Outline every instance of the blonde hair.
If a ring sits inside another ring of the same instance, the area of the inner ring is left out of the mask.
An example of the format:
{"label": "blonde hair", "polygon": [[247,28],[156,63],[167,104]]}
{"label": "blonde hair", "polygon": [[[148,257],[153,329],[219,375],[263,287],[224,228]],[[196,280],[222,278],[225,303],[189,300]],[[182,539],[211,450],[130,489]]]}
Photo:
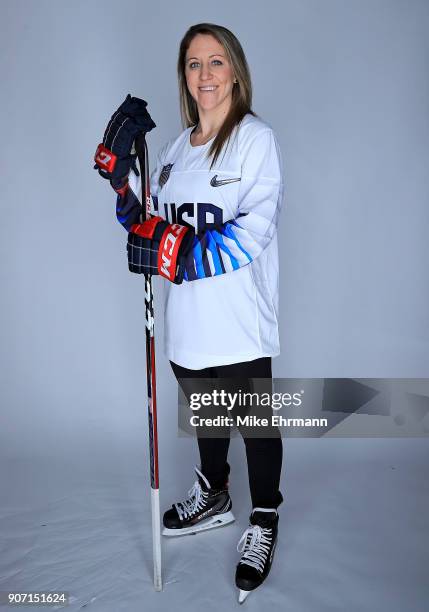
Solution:
{"label": "blonde hair", "polygon": [[181,117],[183,126],[187,128],[198,123],[199,119],[197,104],[188,90],[185,73],[186,61],[186,54],[192,40],[198,34],[208,34],[213,36],[223,47],[227,55],[237,82],[233,85],[231,107],[208,152],[208,157],[212,156],[211,168],[219,156],[225,143],[228,142],[233,131],[247,113],[257,116],[251,109],[252,99],[252,91],[251,76],[245,55],[240,43],[234,34],[225,27],[210,23],[200,23],[190,27],[185,34],[180,44],[177,66]]}

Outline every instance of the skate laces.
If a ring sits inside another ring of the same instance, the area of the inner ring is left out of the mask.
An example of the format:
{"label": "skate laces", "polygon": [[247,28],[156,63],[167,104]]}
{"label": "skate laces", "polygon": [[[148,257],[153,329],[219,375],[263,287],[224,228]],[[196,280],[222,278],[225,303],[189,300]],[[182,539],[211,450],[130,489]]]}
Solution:
{"label": "skate laces", "polygon": [[239,563],[248,565],[255,568],[262,573],[266,559],[269,553],[272,536],[272,528],[263,528],[258,525],[251,525],[245,531],[239,541],[237,547],[237,552],[244,552]]}
{"label": "skate laces", "polygon": [[188,516],[192,516],[196,512],[204,508],[206,500],[208,496],[208,492],[204,492],[198,480],[196,480],[194,484],[188,492],[189,498],[188,499],[173,505],[175,506],[179,516],[179,519],[182,520]]}

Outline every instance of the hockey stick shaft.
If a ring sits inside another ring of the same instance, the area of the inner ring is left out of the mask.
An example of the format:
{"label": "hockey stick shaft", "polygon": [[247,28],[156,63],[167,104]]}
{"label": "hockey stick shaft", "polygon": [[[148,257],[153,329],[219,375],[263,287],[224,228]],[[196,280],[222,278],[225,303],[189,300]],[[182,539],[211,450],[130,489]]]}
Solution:
{"label": "hockey stick shaft", "polygon": [[[151,275],[145,275],[145,316],[146,338],[146,362],[149,436],[150,464],[151,494],[152,533],[153,549],[154,575],[154,586],[157,591],[162,591],[161,554],[161,535],[159,493],[159,476],[158,453],[156,385],[155,343],[153,297]],[[142,132],[135,141],[135,145],[140,167],[142,188],[143,210],[143,220],[150,217],[150,179],[148,155],[148,151],[144,133]]]}

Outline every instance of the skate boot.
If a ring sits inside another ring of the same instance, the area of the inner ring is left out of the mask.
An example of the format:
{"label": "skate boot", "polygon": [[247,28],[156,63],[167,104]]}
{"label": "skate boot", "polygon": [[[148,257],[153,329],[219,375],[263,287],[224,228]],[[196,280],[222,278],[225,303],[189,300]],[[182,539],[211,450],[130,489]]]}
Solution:
{"label": "skate boot", "polygon": [[163,518],[164,528],[162,534],[166,536],[177,536],[193,534],[198,532],[232,523],[235,519],[231,511],[232,506],[227,483],[221,489],[212,489],[207,479],[199,469],[195,467],[198,478],[188,492],[189,498],[183,501],[173,504],[171,509],[165,512]]}
{"label": "skate boot", "polygon": [[235,579],[236,585],[240,590],[239,595],[239,603],[243,603],[250,592],[260,586],[268,575],[270,570],[277,541],[278,523],[279,517],[275,508],[267,508],[255,507],[249,519],[250,525],[243,534],[237,546],[237,551],[242,553],[241,558],[237,566]]}

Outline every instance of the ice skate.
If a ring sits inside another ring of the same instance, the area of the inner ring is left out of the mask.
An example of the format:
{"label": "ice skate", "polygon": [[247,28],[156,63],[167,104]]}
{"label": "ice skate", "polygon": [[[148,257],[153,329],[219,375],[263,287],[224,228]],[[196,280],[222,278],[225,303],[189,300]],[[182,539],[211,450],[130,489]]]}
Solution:
{"label": "ice skate", "polygon": [[223,488],[217,489],[211,488],[209,481],[199,469],[195,467],[198,478],[188,493],[188,498],[183,501],[173,504],[171,509],[165,512],[163,519],[164,528],[162,534],[166,536],[174,536],[189,535],[210,529],[227,525],[235,520],[231,510],[232,506],[227,483]]}
{"label": "ice skate", "polygon": [[269,574],[277,541],[278,525],[278,521],[279,517],[275,508],[265,508],[255,507],[249,519],[250,525],[243,534],[237,546],[237,551],[242,553],[241,558],[237,566],[235,579],[236,585],[239,589],[239,603],[243,603],[249,594],[255,589],[260,586]]}

